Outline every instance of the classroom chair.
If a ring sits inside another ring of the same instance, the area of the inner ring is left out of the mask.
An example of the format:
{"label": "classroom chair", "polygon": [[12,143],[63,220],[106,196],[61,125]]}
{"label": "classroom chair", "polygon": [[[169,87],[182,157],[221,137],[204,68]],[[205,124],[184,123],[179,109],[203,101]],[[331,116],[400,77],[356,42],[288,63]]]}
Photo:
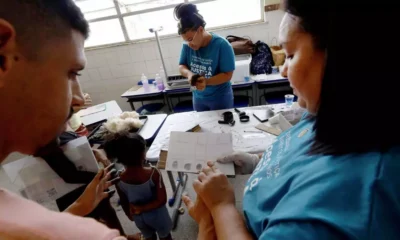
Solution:
{"label": "classroom chair", "polygon": [[192,100],[186,100],[184,101],[179,101],[175,106],[173,109],[174,113],[187,112],[194,111],[193,104]]}
{"label": "classroom chair", "polygon": [[[249,96],[241,95],[236,95],[238,96],[234,96],[234,108],[243,108],[251,106],[253,106],[253,98]],[[250,102],[251,100],[251,104],[250,106]]]}

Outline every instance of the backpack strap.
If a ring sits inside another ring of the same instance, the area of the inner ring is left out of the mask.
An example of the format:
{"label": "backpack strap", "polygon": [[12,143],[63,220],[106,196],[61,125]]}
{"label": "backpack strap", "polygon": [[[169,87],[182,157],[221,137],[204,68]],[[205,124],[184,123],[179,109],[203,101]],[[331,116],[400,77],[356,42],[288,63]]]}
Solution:
{"label": "backpack strap", "polygon": [[250,40],[252,39],[248,39],[241,37],[232,35],[228,35],[226,38],[227,41],[231,43],[237,41]]}

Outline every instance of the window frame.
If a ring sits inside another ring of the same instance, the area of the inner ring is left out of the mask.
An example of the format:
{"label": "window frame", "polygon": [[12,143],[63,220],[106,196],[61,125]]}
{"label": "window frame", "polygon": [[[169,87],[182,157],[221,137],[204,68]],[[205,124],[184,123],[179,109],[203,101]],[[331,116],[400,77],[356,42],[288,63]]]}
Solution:
{"label": "window frame", "polygon": [[[121,13],[121,10],[118,4],[118,0],[112,0],[117,13],[117,15],[114,15],[103,17],[88,20],[89,23],[93,23],[98,22],[115,19],[118,19],[125,39],[123,42],[117,42],[109,44],[104,44],[95,46],[85,47],[85,50],[92,50],[96,49],[129,44],[136,43],[145,42],[149,41],[154,40],[154,37],[131,40],[128,33],[125,23],[124,18],[130,16],[159,11],[174,8],[179,4],[171,4],[159,7],[147,9],[126,13]],[[261,14],[261,18],[260,20],[245,22],[237,24],[224,25],[219,27],[207,28],[212,31],[224,29],[228,29],[238,27],[250,25],[261,23],[263,23],[265,18],[264,13],[264,0],[259,0]],[[183,2],[187,3],[198,4],[219,1],[217,0],[193,0],[195,1],[184,0]],[[176,34],[169,34],[160,36],[161,39],[174,37],[179,36]]]}

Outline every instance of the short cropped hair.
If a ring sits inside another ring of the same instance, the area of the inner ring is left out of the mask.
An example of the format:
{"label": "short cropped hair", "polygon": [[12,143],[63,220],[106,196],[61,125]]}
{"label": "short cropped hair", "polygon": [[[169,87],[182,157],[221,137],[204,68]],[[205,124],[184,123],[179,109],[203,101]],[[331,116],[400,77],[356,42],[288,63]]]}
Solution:
{"label": "short cropped hair", "polygon": [[12,24],[15,29],[17,37],[16,38],[17,43],[24,50],[37,52],[38,48],[45,45],[50,40],[54,40],[55,37],[62,38],[71,35],[71,29],[78,30],[86,39],[89,35],[89,25],[80,9],[78,8],[72,0],[0,0],[0,18],[5,20]]}

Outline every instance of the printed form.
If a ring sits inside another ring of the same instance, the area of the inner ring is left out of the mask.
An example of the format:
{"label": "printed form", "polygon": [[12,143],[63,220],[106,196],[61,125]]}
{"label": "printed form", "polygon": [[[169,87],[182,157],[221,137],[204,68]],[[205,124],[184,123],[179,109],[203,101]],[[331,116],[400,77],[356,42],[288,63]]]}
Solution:
{"label": "printed form", "polygon": [[[207,161],[215,161],[219,158],[233,153],[232,133],[208,133],[210,132],[202,133],[178,132],[171,132],[167,159],[166,170],[170,171],[185,172],[198,173],[201,169],[207,165]],[[222,164],[216,163],[216,165],[224,174],[232,176],[235,175],[235,172],[233,163],[227,164]]]}

